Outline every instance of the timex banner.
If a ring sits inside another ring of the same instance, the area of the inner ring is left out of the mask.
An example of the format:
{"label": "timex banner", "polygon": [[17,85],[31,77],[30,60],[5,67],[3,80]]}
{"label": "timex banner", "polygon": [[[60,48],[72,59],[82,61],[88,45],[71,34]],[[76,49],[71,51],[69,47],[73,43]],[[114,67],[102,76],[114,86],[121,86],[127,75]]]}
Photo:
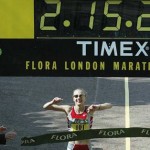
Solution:
{"label": "timex banner", "polygon": [[99,38],[91,39],[86,39],[80,38],[76,39],[74,38],[58,39],[52,38],[54,39],[38,39],[34,40],[28,39],[29,40],[18,39],[0,39],[0,75],[3,76],[78,76],[84,77],[93,76],[101,76],[99,77],[107,76],[111,76],[118,77],[116,76],[125,77],[125,76],[136,77],[136,76],[143,77],[141,76],[148,77],[150,74],[150,40],[148,39],[113,39],[97,39]]}

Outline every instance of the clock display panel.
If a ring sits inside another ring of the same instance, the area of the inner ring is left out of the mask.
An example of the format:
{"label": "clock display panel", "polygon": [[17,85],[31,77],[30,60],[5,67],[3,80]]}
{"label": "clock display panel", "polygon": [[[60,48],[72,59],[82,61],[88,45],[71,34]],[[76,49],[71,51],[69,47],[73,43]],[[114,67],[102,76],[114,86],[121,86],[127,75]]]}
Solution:
{"label": "clock display panel", "polygon": [[35,16],[35,37],[94,37],[106,37],[117,38],[115,37],[131,38],[135,37],[140,38],[148,38],[150,35],[150,0],[103,0],[70,0],[35,0],[35,12],[34,10]]}

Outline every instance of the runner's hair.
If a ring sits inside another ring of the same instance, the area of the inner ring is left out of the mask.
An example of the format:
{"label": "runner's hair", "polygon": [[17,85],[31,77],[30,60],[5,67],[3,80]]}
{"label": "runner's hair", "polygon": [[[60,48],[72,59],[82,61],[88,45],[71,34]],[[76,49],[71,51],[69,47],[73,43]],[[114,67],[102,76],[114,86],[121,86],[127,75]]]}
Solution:
{"label": "runner's hair", "polygon": [[75,88],[77,89],[73,90],[73,95],[74,93],[74,92],[78,90],[83,92],[85,96],[87,96],[87,92],[82,88]]}

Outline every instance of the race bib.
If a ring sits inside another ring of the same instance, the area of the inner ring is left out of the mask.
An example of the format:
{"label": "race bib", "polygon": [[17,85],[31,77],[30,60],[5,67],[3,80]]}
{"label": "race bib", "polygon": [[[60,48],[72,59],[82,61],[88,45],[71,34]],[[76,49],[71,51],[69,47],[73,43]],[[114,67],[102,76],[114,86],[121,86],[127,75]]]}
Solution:
{"label": "race bib", "polygon": [[85,130],[89,130],[89,124],[76,124],[78,123],[74,124],[71,125],[72,131],[78,131]]}

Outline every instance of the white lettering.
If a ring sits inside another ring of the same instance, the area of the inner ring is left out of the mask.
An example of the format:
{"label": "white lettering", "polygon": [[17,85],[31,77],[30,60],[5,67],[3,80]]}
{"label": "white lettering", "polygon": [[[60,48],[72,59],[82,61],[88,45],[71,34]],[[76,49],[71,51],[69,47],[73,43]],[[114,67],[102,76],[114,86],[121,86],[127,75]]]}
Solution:
{"label": "white lettering", "polygon": [[107,136],[111,136],[109,137],[114,136],[124,134],[126,132],[124,130],[120,130],[110,131],[100,130],[98,134],[100,135]]}
{"label": "white lettering", "polygon": [[144,129],[142,129],[141,133],[143,134],[150,135],[150,130]]}
{"label": "white lettering", "polygon": [[75,133],[69,133],[71,134],[61,135],[53,135],[52,134],[51,139],[59,140],[62,141],[71,139],[77,136]]}
{"label": "white lettering", "polygon": [[144,44],[142,45],[138,42],[135,43],[139,46],[139,51],[137,52],[135,56],[139,56],[141,52],[142,54],[143,52],[144,56],[148,56],[148,55],[145,50],[144,48],[145,48],[148,42],[144,42]]}
{"label": "white lettering", "polygon": [[78,46],[79,45],[82,45],[82,56],[86,56],[86,52],[87,48],[86,50],[87,45],[91,45],[92,43],[92,41],[77,41]]}
{"label": "white lettering", "polygon": [[[142,44],[138,41],[105,41],[77,41],[76,43],[77,45],[81,45],[82,55],[83,56],[87,56],[87,50],[93,51],[93,56],[125,56],[125,57],[127,56],[131,57],[132,56],[139,56],[141,55],[148,56],[149,52],[148,54],[149,51],[148,51],[150,47],[149,43],[146,41]],[[26,68],[28,68],[28,62],[26,62]],[[91,53],[92,52],[88,53],[91,54]]]}
{"label": "white lettering", "polygon": [[110,56],[114,50],[114,56],[117,56],[117,51],[116,42],[113,41],[110,45],[109,43],[109,47],[108,45],[105,40],[102,44],[101,52],[101,56],[104,56],[104,51],[106,50],[107,55]]}
{"label": "white lettering", "polygon": [[132,45],[134,43],[132,42],[121,42],[120,49],[120,55],[123,56],[133,56],[133,54],[132,53],[128,53],[125,51],[131,51],[131,49],[132,51],[131,46],[126,47],[128,46],[126,45]]}

